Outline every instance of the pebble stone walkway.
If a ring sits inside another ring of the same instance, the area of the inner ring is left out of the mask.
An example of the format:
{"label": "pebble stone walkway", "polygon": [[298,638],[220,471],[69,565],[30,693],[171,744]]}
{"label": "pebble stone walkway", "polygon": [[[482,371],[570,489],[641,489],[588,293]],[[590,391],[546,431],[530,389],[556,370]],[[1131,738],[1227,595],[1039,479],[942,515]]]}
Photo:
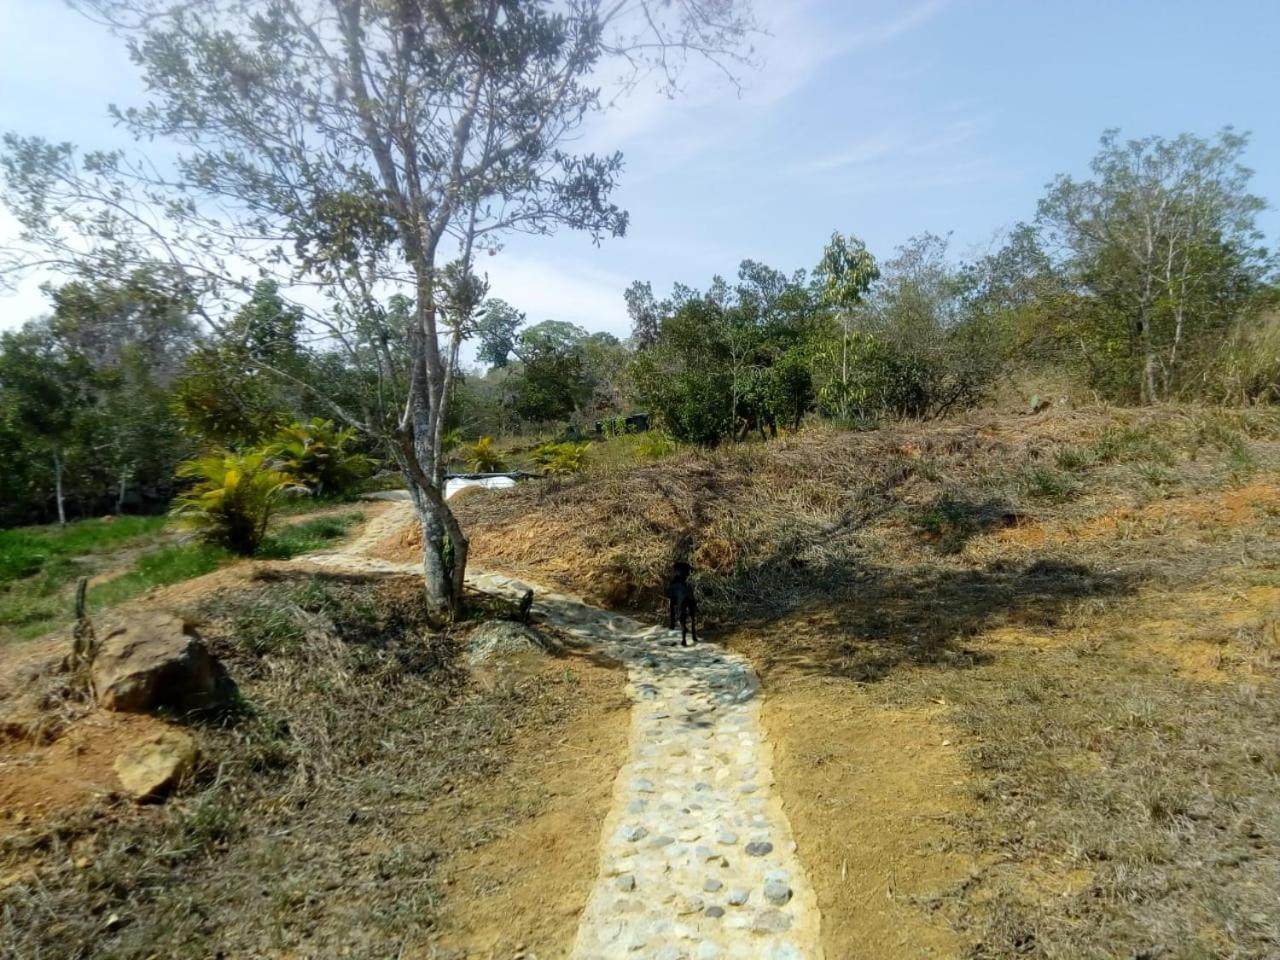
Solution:
{"label": "pebble stone walkway", "polygon": [[[786,815],[772,790],[771,752],[760,723],[760,687],[748,659],[710,644],[681,648],[679,634],[589,606],[581,600],[495,573],[474,573],[467,582],[478,590],[517,599],[528,589],[535,590],[534,618],[551,624],[627,667],[633,704],[630,757],[615,781],[613,804],[604,826],[599,874],[581,918],[571,958],[579,960],[821,960],[818,907],[799,859]],[[382,514],[361,539],[341,553],[309,555],[304,562],[367,572],[414,572],[421,567],[364,557],[361,550],[409,518],[399,509]]]}

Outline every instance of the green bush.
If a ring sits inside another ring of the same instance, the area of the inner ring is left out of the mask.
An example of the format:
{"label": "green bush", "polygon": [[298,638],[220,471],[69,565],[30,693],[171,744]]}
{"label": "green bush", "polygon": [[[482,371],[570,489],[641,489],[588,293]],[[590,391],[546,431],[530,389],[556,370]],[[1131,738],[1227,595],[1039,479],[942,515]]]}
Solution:
{"label": "green bush", "polygon": [[353,429],[337,429],[332,421],[316,417],[306,422],[297,422],[280,430],[272,442],[266,445],[264,453],[276,461],[279,468],[307,487],[314,495],[334,497],[349,496],[359,489],[361,483],[374,472],[375,464],[368,456],[351,448],[358,436]]}
{"label": "green bush", "polygon": [[223,450],[179,464],[178,476],[197,480],[195,485],[175,500],[173,512],[185,525],[198,531],[203,540],[244,556],[253,554],[263,539],[272,512],[279,499],[290,492],[306,492],[306,488],[299,484],[263,451],[237,453]]}

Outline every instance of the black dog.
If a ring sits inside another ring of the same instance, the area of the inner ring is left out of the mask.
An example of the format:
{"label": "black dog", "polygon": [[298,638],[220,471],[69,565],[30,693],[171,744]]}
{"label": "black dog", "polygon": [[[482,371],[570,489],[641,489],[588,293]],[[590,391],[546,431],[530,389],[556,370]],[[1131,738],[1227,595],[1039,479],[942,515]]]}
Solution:
{"label": "black dog", "polygon": [[696,644],[698,640],[696,629],[697,601],[693,588],[688,579],[692,570],[690,564],[680,561],[675,564],[672,577],[665,590],[665,595],[670,601],[670,629],[674,630],[678,618],[680,623],[682,632],[682,646],[688,646],[687,628],[692,627],[692,642]]}

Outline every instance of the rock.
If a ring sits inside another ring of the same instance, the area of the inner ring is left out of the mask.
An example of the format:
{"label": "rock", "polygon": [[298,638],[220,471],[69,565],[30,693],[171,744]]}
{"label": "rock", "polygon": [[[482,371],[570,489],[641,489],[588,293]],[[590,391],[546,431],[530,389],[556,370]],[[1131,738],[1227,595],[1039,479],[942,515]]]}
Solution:
{"label": "rock", "polygon": [[750,891],[744,888],[731,888],[728,893],[726,898],[728,903],[733,906],[741,906],[746,904],[750,895]]}
{"label": "rock", "polygon": [[632,781],[631,788],[637,792],[644,793],[651,793],[655,792],[655,785],[651,780],[644,778],[639,778]]}
{"label": "rock", "polygon": [[468,637],[465,656],[469,665],[475,666],[523,654],[554,655],[563,652],[563,647],[558,641],[539,630],[523,624],[507,621],[486,621],[477,626]]}
{"label": "rock", "polygon": [[704,907],[704,902],[700,897],[692,896],[682,896],[676,899],[675,910],[676,915],[684,915],[701,912]]}
{"label": "rock", "polygon": [[717,832],[716,839],[718,843],[725,845],[731,845],[736,844],[739,836],[731,831],[722,829]]}
{"label": "rock", "polygon": [[705,879],[703,886],[704,892],[713,893],[718,892],[723,886],[722,882],[716,878],[710,877]]}
{"label": "rock", "polygon": [[717,905],[713,905],[706,908],[704,915],[710,918],[719,918],[725,916],[725,911],[723,907]]}
{"label": "rock", "polygon": [[621,836],[628,841],[634,842],[639,840],[646,836],[648,832],[646,828],[640,825],[624,825],[620,831]]}
{"label": "rock", "polygon": [[636,886],[636,881],[633,874],[625,874],[616,878],[616,885],[618,889],[624,892],[633,892]]}
{"label": "rock", "polygon": [[138,611],[116,617],[107,622],[92,669],[92,683],[99,706],[113,711],[138,713],[167,709],[183,714],[224,710],[234,702],[239,691],[218,660],[211,655],[190,625],[180,617],[160,611]]}
{"label": "rock", "polygon": [[166,730],[133,744],[115,760],[114,769],[124,789],[137,800],[155,799],[166,794],[184,777],[192,773],[199,758],[199,752],[195,742],[188,734],[178,730]]}
{"label": "rock", "polygon": [[771,842],[765,841],[754,841],[747,844],[745,849],[748,856],[758,857],[765,856],[772,852],[773,846]]}
{"label": "rock", "polygon": [[761,934],[782,933],[789,929],[791,925],[791,918],[778,910],[773,909],[762,911],[755,916],[752,926],[753,932]]}
{"label": "rock", "polygon": [[777,878],[770,878],[765,880],[764,889],[765,900],[776,906],[783,906],[791,899],[792,891],[790,887],[784,880]]}

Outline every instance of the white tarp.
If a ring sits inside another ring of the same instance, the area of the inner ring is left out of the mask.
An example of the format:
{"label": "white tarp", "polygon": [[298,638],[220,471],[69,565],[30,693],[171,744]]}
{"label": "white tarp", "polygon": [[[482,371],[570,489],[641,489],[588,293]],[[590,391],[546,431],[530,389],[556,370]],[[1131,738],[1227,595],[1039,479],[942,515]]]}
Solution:
{"label": "white tarp", "polygon": [[479,486],[491,489],[505,489],[514,487],[515,483],[514,478],[507,476],[488,477],[471,479],[465,478],[451,478],[446,480],[445,493],[446,500],[462,489],[473,486]]}

